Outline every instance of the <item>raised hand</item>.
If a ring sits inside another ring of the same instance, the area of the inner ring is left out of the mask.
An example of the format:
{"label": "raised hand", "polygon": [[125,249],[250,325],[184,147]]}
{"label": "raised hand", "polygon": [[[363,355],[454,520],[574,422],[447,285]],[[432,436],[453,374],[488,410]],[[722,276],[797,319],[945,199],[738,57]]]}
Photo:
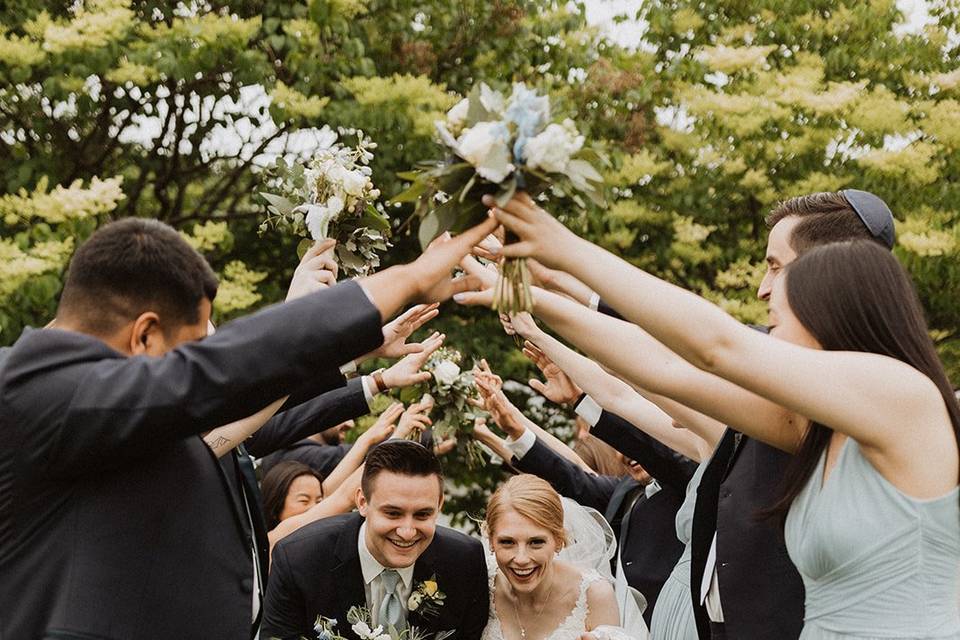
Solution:
{"label": "raised hand", "polygon": [[383,327],[384,342],[379,348],[367,355],[364,359],[377,357],[398,358],[412,353],[416,353],[422,350],[422,344],[418,343],[407,344],[406,341],[412,333],[434,318],[439,314],[437,303],[415,305]]}
{"label": "raised hand", "polygon": [[540,370],[546,379],[546,383],[533,378],[529,382],[529,386],[553,402],[560,404],[569,404],[576,401],[582,393],[581,389],[551,360],[535,345],[528,340],[524,345],[523,352]]}
{"label": "raised hand", "polygon": [[519,415],[519,411],[509,400],[490,378],[492,376],[480,375],[475,378],[476,385],[481,395],[484,409],[488,411],[497,425],[512,438],[517,439],[522,435],[525,429]]}
{"label": "raised hand", "polygon": [[380,414],[374,424],[358,437],[358,444],[367,450],[389,438],[394,433],[397,421],[405,409],[402,403],[397,402],[392,404]]}
{"label": "raised hand", "polygon": [[434,446],[434,454],[438,456],[445,455],[455,449],[457,444],[457,439],[452,436],[445,439],[435,441]]}
{"label": "raised hand", "polygon": [[332,257],[323,254],[335,246],[336,242],[332,239],[326,239],[316,243],[305,253],[295,271],[285,300],[289,301],[319,290],[335,285],[339,267]]}
{"label": "raised hand", "polygon": [[541,333],[533,318],[529,313],[523,312],[509,317],[510,325],[514,332],[525,338],[530,339],[535,337]]}
{"label": "raised hand", "polygon": [[412,403],[403,413],[400,418],[396,431],[396,437],[410,439],[420,436],[418,435],[433,423],[427,415],[430,408],[424,404],[418,403]]}
{"label": "raised hand", "polygon": [[504,257],[532,257],[540,261],[544,266],[563,269],[563,261],[575,259],[579,238],[556,219],[536,204],[526,192],[518,192],[511,200],[502,207],[497,206],[496,199],[490,196],[483,196],[484,205],[492,208],[497,221],[517,236],[518,241],[504,246],[501,252]]}
{"label": "raised hand", "polygon": [[420,257],[408,266],[410,275],[415,279],[420,300],[426,302],[442,302],[458,292],[479,289],[483,282],[476,276],[469,275],[455,279],[450,278],[451,270],[470,252],[471,248],[493,231],[497,224],[493,217],[453,238],[432,243]]}
{"label": "raised hand", "polygon": [[428,381],[432,375],[428,372],[420,370],[429,358],[442,344],[446,334],[434,332],[430,337],[417,345],[418,350],[405,356],[381,374],[382,379],[387,388],[396,388],[405,387]]}

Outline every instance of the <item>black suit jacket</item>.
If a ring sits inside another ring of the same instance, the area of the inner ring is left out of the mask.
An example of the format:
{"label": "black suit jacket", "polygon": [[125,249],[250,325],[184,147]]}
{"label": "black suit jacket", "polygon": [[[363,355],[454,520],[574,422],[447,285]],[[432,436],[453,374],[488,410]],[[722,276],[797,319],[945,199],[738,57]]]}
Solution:
{"label": "black suit jacket", "polygon": [[182,345],[161,358],[123,356],[91,336],[53,329],[25,331],[0,365],[0,573],[0,638],[74,637],[112,639],[235,639],[250,637],[253,569],[246,517],[222,467],[197,434],[251,414],[310,380],[315,395],[338,383],[317,373],[330,365],[370,351],[382,342],[380,314],[355,283],[346,283],[230,323],[205,341]]}
{"label": "black suit jacket", "polygon": [[[285,638],[314,637],[313,628],[318,615],[338,620],[336,631],[348,639],[356,638],[345,618],[350,607],[366,605],[364,584],[358,552],[358,537],[363,518],[356,513],[322,519],[302,528],[278,542],[274,549],[272,572],[266,599],[262,638]],[[414,587],[435,575],[440,590],[447,595],[436,616],[424,620],[416,611],[408,613],[408,623],[431,635],[439,631],[456,630],[455,639],[478,640],[488,620],[489,588],[485,559],[480,542],[453,530],[437,526],[434,539],[417,561],[414,570]]]}
{"label": "black suit jacket", "polygon": [[[597,476],[586,473],[583,469],[554,452],[539,440],[522,459],[514,458],[514,464],[520,471],[536,475],[550,482],[559,493],[605,514],[618,539],[620,556],[628,584],[644,595],[648,605],[643,615],[648,625],[659,593],[683,551],[675,532],[675,516],[685,496],[667,485],[648,499],[641,485],[630,477]],[[638,499],[629,515],[630,521],[626,540],[620,539],[623,518],[627,515],[626,509],[639,494]]]}
{"label": "black suit jacket", "polygon": [[758,519],[758,511],[772,505],[778,495],[780,481],[790,460],[790,454],[727,429],[706,469],[699,485],[692,528],[691,551],[691,591],[700,639],[710,638],[709,621],[705,607],[700,604],[700,590],[714,531],[717,535],[716,563],[727,638],[743,640],[788,640],[799,637],[803,624],[805,594],[802,579],[787,554],[782,528],[775,521]]}

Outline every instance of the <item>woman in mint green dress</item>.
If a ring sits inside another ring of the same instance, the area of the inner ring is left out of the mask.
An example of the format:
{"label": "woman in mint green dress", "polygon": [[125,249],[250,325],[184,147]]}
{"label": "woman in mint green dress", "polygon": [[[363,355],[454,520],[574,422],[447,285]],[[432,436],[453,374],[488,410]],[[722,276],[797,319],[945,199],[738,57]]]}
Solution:
{"label": "woman in mint green dress", "polygon": [[[879,639],[960,639],[960,408],[926,329],[922,308],[906,272],[887,249],[869,241],[825,245],[803,253],[775,278],[770,303],[771,336],[747,328],[710,302],[648,274],[575,235],[521,193],[494,214],[519,240],[503,249],[505,257],[527,256],[578,277],[630,322],[622,322],[597,314],[580,319],[581,330],[571,340],[585,353],[636,386],[670,398],[795,455],[786,490],[774,510],[786,515],[785,533],[788,550],[806,585],[804,640]],[[462,300],[487,303],[491,293],[458,296]]]}

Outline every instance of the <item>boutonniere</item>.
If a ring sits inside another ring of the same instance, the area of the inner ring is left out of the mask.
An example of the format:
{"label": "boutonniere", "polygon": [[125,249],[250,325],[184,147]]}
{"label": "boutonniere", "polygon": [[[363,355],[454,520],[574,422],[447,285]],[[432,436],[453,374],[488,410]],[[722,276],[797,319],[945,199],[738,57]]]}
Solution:
{"label": "boutonniere", "polygon": [[443,604],[446,597],[446,594],[439,590],[435,574],[429,580],[421,581],[415,588],[408,600],[407,604],[409,612],[419,612],[419,615],[425,619],[431,618],[439,614],[439,609]]}

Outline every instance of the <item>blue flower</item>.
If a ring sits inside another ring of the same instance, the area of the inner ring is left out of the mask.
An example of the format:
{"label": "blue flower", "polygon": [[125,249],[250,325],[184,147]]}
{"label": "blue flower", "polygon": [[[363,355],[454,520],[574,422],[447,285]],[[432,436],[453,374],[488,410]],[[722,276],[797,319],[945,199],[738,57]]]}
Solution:
{"label": "blue flower", "polygon": [[513,148],[514,162],[521,163],[524,158],[524,150],[527,139],[536,135],[540,132],[550,119],[550,105],[548,96],[542,96],[522,83],[515,83],[504,116],[507,121],[515,124],[517,128],[517,139]]}

